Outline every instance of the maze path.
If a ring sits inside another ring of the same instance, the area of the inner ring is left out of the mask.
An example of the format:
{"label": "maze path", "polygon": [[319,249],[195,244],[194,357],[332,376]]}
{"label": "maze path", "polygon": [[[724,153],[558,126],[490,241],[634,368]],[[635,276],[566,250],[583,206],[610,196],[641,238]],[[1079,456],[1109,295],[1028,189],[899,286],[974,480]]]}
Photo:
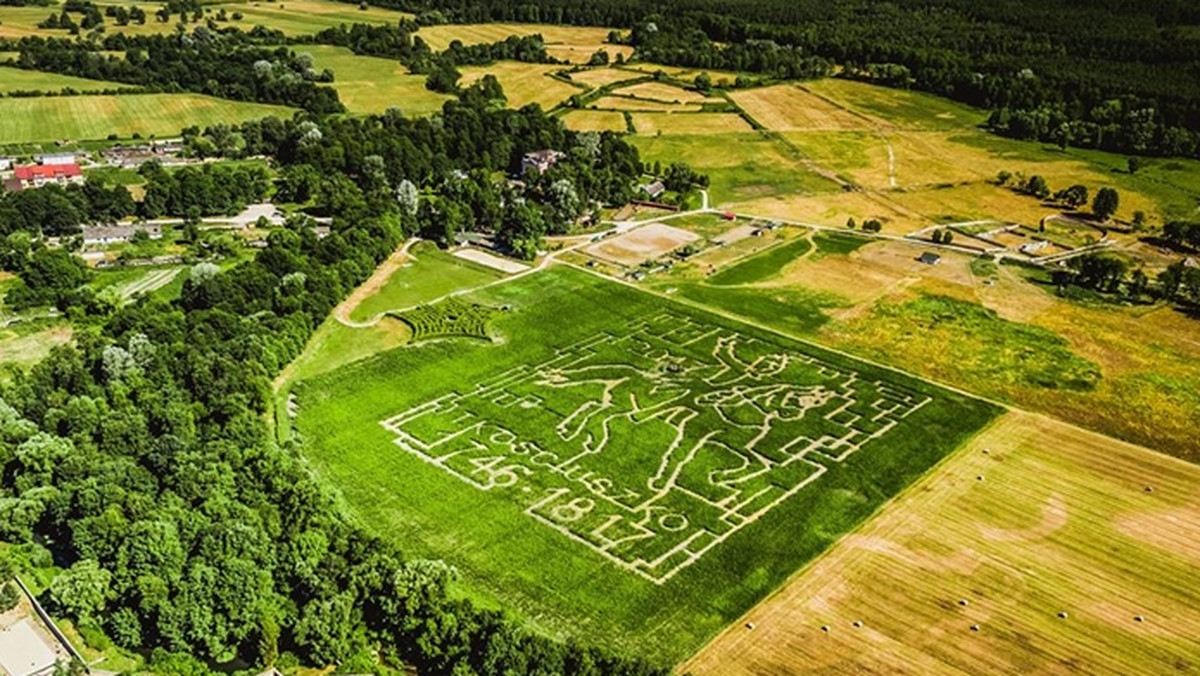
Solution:
{"label": "maze path", "polygon": [[859,373],[816,358],[787,345],[752,337],[678,314],[667,312],[565,347],[543,363],[510,368],[464,393],[452,392],[381,421],[400,448],[482,490],[502,494],[524,506],[525,514],[619,566],[661,585],[721,543],[808,486],[930,401],[929,397],[889,382],[862,379]]}

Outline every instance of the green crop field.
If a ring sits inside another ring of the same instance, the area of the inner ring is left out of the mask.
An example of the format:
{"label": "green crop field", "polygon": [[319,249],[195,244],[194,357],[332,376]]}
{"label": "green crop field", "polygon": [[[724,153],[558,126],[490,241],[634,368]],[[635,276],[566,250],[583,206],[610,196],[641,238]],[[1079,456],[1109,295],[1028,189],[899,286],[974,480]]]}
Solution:
{"label": "green crop field", "polygon": [[406,67],[395,60],[356,55],[347,48],[322,45],[304,45],[295,50],[313,55],[316,69],[330,68],[334,73],[336,79],[332,85],[338,93],[339,98],[351,113],[379,114],[390,108],[399,108],[405,115],[420,116],[440,111],[444,102],[452,97],[427,90],[425,86],[426,76],[409,74]]}
{"label": "green crop field", "polygon": [[460,300],[496,310],[488,329],[491,339],[433,340],[390,351],[296,384],[299,430],[314,470],[340,490],[351,510],[366,525],[401,544],[411,555],[443,558],[461,570],[463,590],[484,604],[501,602],[540,631],[623,648],[666,665],[685,657],[979,429],[997,413],[993,406],[917,380],[565,266],[558,266],[463,296]]}
{"label": "green crop field", "polygon": [[799,239],[794,241],[774,247],[726,269],[711,277],[709,283],[721,286],[741,285],[764,281],[778,273],[783,267],[812,250],[812,243],[807,239]]}
{"label": "green crop field", "polygon": [[121,88],[132,88],[126,84],[54,74],[8,67],[0,67],[0,94],[6,94],[16,91],[30,91],[57,92],[69,87],[81,92],[87,92]]}
{"label": "green crop field", "polygon": [[391,273],[387,279],[376,292],[364,298],[350,313],[350,318],[355,321],[364,321],[389,311],[400,310],[431,302],[441,297],[461,289],[476,287],[499,279],[502,275],[496,271],[451,255],[432,244],[423,243],[413,249],[411,259]]}
{"label": "green crop field", "polygon": [[0,144],[7,144],[64,139],[74,140],[103,139],[113,133],[125,139],[133,134],[166,136],[178,134],[182,128],[192,125],[204,126],[219,123],[234,123],[272,115],[288,118],[294,111],[285,107],[224,100],[195,94],[135,94],[137,95],[18,98],[0,98],[0,118],[7,122],[0,126]]}

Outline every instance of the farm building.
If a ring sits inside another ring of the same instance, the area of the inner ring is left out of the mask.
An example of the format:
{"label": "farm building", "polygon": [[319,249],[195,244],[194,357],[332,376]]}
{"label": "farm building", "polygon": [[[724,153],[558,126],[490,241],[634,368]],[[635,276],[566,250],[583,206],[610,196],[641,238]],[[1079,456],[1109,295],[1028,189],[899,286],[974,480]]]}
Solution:
{"label": "farm building", "polygon": [[37,157],[38,163],[45,166],[59,166],[76,164],[76,158],[74,153],[57,153],[55,154],[45,154]]}
{"label": "farm building", "polygon": [[14,191],[40,187],[50,184],[56,184],[65,185],[71,183],[83,183],[82,171],[78,165],[73,164],[37,165],[18,166],[14,171],[14,176],[5,183],[8,189]]}
{"label": "farm building", "polygon": [[84,226],[82,230],[83,241],[84,245],[100,245],[129,242],[137,231],[145,231],[151,239],[161,239],[162,235],[161,227],[156,225],[145,225],[143,226]]}
{"label": "farm building", "polygon": [[666,189],[664,183],[660,180],[641,186],[640,185],[640,190],[651,199],[655,199],[664,193]]}
{"label": "farm building", "polygon": [[544,173],[557,164],[558,161],[565,157],[565,154],[556,150],[549,149],[526,153],[522,159],[522,174],[526,174],[532,171],[540,174]]}
{"label": "farm building", "polygon": [[928,265],[935,265],[941,262],[941,255],[931,252],[925,252],[917,259],[922,263]]}
{"label": "farm building", "polygon": [[1182,267],[1190,269],[1195,269],[1200,268],[1200,261],[1193,257],[1186,257],[1182,262]]}
{"label": "farm building", "polygon": [[0,171],[6,171],[11,169],[14,162],[14,159],[10,157],[0,157]]}

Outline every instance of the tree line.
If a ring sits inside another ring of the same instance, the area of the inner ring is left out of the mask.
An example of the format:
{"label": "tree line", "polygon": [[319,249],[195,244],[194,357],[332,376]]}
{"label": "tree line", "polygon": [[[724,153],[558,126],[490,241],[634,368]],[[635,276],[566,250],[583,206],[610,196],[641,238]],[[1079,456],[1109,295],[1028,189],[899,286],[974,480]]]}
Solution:
{"label": "tree line", "polygon": [[[332,664],[367,672],[383,661],[412,665],[422,674],[560,673],[659,676],[668,672],[633,659],[532,634],[498,612],[482,610],[448,593],[456,571],[440,562],[403,559],[397,545],[377,539],[343,518],[330,492],[310,475],[300,459],[300,442],[276,443],[264,419],[271,407],[271,379],[294,357],[337,302],[365,278],[403,239],[423,228],[422,211],[456,209],[469,213],[467,223],[497,207],[490,196],[469,194],[518,166],[524,151],[552,147],[567,151],[563,161],[519,198],[545,220],[569,206],[564,183],[581,203],[619,196],[641,169],[636,151],[615,135],[576,135],[538,109],[506,110],[472,88],[434,119],[408,119],[398,114],[313,121],[267,119],[238,128],[247,152],[272,151],[282,168],[280,189],[309,191],[313,209],[333,214],[332,234],[319,239],[301,216],[269,234],[267,246],[252,259],[224,271],[209,262],[191,267],[176,302],[145,298],[124,307],[99,307],[77,323],[76,344],[55,348],[46,360],[0,385],[0,540],[45,549],[62,568],[45,600],[86,629],[101,629],[120,646],[152,651],[152,667],[166,673],[203,674],[234,659],[250,665]],[[175,174],[180,191],[205,191]],[[523,218],[499,208],[494,223]],[[62,249],[37,255],[65,260]]]}
{"label": "tree line", "polygon": [[1022,0],[980,3],[969,0],[944,0],[933,7],[921,0],[881,3],[868,0],[668,0],[650,5],[632,0],[591,3],[580,0],[532,0],[520,3],[482,3],[465,0],[375,0],[374,4],[407,9],[452,22],[503,21],[608,26],[633,29],[644,57],[674,65],[765,72],[792,67],[799,76],[816,71],[821,59],[845,65],[843,75],[894,86],[911,87],[998,112],[993,122],[997,132],[1128,153],[1194,155],[1200,151],[1200,44],[1184,27],[1200,23],[1200,6],[1183,0],[1153,0],[1141,3],[1106,3],[1084,7],[1071,0],[1050,0],[1033,5]]}
{"label": "tree line", "polygon": [[310,56],[295,53],[286,48],[256,44],[260,37],[231,29],[217,33],[200,26],[190,34],[135,36],[111,36],[103,42],[104,52],[98,51],[95,44],[58,38],[27,37],[14,42],[19,55],[10,63],[17,67],[93,79],[116,81],[162,92],[189,91],[228,99],[294,106],[318,114],[345,112],[334,89],[318,85],[333,78],[331,74],[316,72]]}

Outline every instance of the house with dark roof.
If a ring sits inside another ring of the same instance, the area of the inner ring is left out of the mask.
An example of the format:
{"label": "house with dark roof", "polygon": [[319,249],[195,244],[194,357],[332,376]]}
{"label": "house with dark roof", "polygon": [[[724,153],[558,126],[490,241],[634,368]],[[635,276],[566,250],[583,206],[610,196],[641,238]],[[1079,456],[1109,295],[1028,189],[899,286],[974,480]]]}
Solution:
{"label": "house with dark roof", "polygon": [[664,193],[666,189],[663,181],[658,180],[640,187],[641,191],[651,199],[655,199]]}
{"label": "house with dark roof", "polygon": [[941,255],[931,252],[924,252],[918,259],[919,262],[928,265],[935,265],[941,262]]}
{"label": "house with dark roof", "polygon": [[522,174],[526,174],[531,172],[544,173],[557,164],[561,159],[565,158],[565,153],[557,150],[549,149],[526,153],[522,159]]}

